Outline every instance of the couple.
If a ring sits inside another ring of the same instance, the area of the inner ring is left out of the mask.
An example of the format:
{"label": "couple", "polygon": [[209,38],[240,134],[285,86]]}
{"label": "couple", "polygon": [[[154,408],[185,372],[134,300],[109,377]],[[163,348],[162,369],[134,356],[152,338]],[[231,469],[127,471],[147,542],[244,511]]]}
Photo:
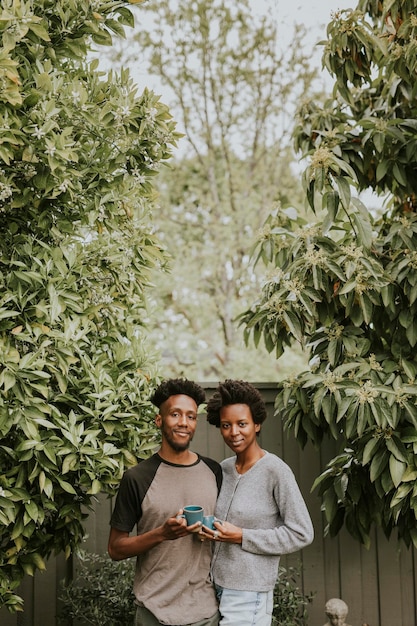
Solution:
{"label": "couple", "polygon": [[[162,382],[150,400],[160,410],[155,419],[162,436],[161,449],[155,454],[124,473],[112,515],[108,551],[114,561],[137,556],[134,592],[138,603],[135,626],[269,626],[272,620],[273,592],[276,581],[280,556],[300,549],[312,542],[313,530],[309,514],[292,472],[284,462],[258,445],[257,436],[266,417],[266,407],[259,392],[250,383],[229,379],[219,385],[206,407],[208,422],[219,428],[226,444],[237,455],[219,463],[188,450],[197,422],[198,406],[205,402],[205,392],[198,384],[185,379],[172,379]],[[215,522],[215,531],[197,524],[187,527],[182,514],[182,506],[196,503],[204,508],[205,515],[213,514],[222,522]],[[137,524],[137,535],[129,535]]]}

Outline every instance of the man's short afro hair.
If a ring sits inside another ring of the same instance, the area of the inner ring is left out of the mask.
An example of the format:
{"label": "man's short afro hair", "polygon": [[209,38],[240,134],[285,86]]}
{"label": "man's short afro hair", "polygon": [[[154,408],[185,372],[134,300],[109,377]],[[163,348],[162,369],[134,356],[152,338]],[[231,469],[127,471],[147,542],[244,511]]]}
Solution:
{"label": "man's short afro hair", "polygon": [[198,407],[206,401],[206,397],[204,389],[201,386],[194,382],[183,378],[178,378],[176,379],[169,379],[161,383],[154,392],[150,399],[153,404],[158,408],[171,396],[176,395],[185,395],[191,397],[196,403]]}

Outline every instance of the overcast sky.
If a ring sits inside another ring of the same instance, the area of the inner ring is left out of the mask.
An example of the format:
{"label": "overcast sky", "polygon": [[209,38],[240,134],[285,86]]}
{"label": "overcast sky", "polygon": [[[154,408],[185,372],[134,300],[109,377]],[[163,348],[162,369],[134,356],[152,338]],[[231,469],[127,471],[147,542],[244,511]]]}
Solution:
{"label": "overcast sky", "polygon": [[[331,12],[340,9],[356,6],[357,2],[353,2],[349,0],[278,0],[277,2],[279,11],[284,15],[288,15],[294,20],[298,22],[311,23],[321,23],[326,24],[329,20]],[[257,0],[252,0],[255,4]]]}
{"label": "overcast sky", "polygon": [[312,48],[317,41],[325,38],[327,24],[331,21],[331,14],[340,9],[355,8],[357,4],[357,0],[251,0],[254,6],[268,5],[272,5],[276,14],[278,22],[290,28],[294,23],[303,24],[307,27],[308,37],[306,44]]}
{"label": "overcast sky", "polygon": [[288,21],[289,24],[293,22],[303,23],[319,34],[325,31],[325,27],[330,20],[332,12],[345,8],[356,7],[357,0],[251,0],[254,5],[267,4],[271,4],[277,7],[277,14],[281,16],[283,20]]}
{"label": "overcast sky", "polygon": [[[312,50],[315,58],[315,62],[320,68],[321,62],[322,47],[315,48],[315,44],[326,37],[326,26],[331,20],[331,13],[340,9],[355,8],[358,0],[248,0],[255,12],[265,13],[269,7],[281,29],[281,36],[285,39],[285,32],[291,33],[295,23],[305,25],[307,29],[306,48]],[[161,95],[163,100],[167,102],[164,86],[160,84],[157,78],[148,76],[139,66],[131,68],[134,77],[140,86],[145,84]],[[138,24],[143,20],[146,24],[146,15],[140,13],[140,5],[138,5]]]}

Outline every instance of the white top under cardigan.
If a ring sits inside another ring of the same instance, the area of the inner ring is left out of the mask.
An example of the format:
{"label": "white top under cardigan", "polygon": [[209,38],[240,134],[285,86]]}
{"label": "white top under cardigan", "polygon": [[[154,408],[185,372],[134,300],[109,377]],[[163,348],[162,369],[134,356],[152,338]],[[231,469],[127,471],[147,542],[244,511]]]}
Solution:
{"label": "white top under cardigan", "polygon": [[275,455],[265,451],[265,455],[257,461],[255,465],[242,475],[237,472],[235,465],[236,457],[228,458],[221,463],[223,474],[223,484],[216,504],[215,515],[221,520],[225,520],[243,529],[242,544],[215,543],[211,569],[214,583],[226,588],[245,591],[268,591],[274,588],[277,580],[280,555],[294,552],[310,544],[314,536],[313,526],[306,506],[292,471],[287,464]]}

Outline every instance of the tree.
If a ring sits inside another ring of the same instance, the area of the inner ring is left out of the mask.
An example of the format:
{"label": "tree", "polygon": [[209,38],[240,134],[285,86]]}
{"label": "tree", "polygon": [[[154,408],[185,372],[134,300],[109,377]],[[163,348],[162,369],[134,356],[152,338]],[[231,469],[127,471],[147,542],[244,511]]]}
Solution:
{"label": "tree", "polygon": [[[291,115],[296,103],[310,88],[316,72],[309,68],[308,52],[302,52],[303,28],[295,31],[291,48],[280,51],[278,25],[272,15],[256,15],[247,0],[228,2],[208,0],[162,0],[146,6],[153,22],[142,23],[134,38],[150,74],[156,75],[172,94],[170,101],[171,109],[185,135],[178,155],[161,177],[159,208],[154,214],[155,228],[171,256],[171,274],[158,277],[156,292],[159,296],[151,316],[157,345],[162,352],[162,362],[172,371],[186,368],[187,374],[206,380],[231,375],[277,377],[276,364],[271,360],[267,367],[268,355],[257,355],[245,349],[242,334],[234,322],[236,315],[247,306],[259,289],[259,277],[249,262],[249,250],[271,207],[281,202],[301,202],[301,188],[291,167],[294,157],[289,145]],[[138,53],[130,41],[121,51],[122,64],[133,66],[138,63]]]}
{"label": "tree", "polygon": [[169,111],[152,92],[145,90],[141,96],[127,72],[105,74],[97,71],[97,62],[86,62],[86,56],[92,44],[107,45],[134,23],[128,2],[112,1],[91,3],[84,0],[28,1],[3,0],[0,19],[2,43],[0,58],[2,131],[0,153],[0,463],[0,602],[13,610],[21,609],[21,599],[14,593],[23,576],[45,568],[44,559],[54,552],[64,551],[67,556],[82,539],[85,513],[99,491],[112,491],[126,466],[147,455],[157,440],[147,395],[157,380],[156,362],[147,352],[144,336],[145,300],[151,269],[165,260],[162,250],[151,232],[150,213],[155,194],[152,182],[161,162],[169,158],[177,137]]}
{"label": "tree", "polygon": [[[343,524],[357,540],[368,546],[373,525],[381,526],[388,537],[395,531],[403,542],[417,546],[417,414],[416,395],[417,291],[416,196],[417,141],[416,70],[416,2],[360,0],[357,9],[337,12],[328,26],[322,62],[335,79],[333,95],[322,109],[311,103],[301,107],[295,137],[296,146],[311,159],[303,177],[306,197],[317,218],[310,224],[280,211],[270,216],[258,252],[271,269],[261,299],[242,316],[247,339],[251,336],[258,342],[262,336],[269,350],[280,356],[285,345],[297,341],[310,349],[310,370],[280,384],[276,407],[303,447],[308,440],[318,446],[327,435],[340,443],[340,451],[314,483],[323,501],[329,534],[335,536]],[[369,189],[386,198],[383,210],[371,211],[352,192],[354,188],[360,191]]]}

